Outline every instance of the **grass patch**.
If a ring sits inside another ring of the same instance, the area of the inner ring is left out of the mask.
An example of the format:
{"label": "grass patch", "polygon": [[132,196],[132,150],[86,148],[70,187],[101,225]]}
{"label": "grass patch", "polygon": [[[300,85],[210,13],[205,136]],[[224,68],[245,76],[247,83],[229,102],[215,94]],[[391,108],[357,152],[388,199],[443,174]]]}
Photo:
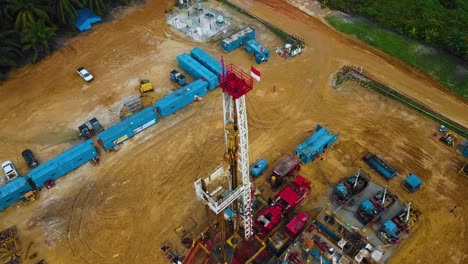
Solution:
{"label": "grass patch", "polygon": [[411,39],[405,38],[392,32],[385,30],[374,24],[362,18],[355,18],[348,20],[338,15],[330,15],[325,18],[333,27],[345,33],[356,36],[360,40],[389,54],[404,61],[409,64],[418,68],[432,76],[435,79],[452,91],[468,99],[468,69],[461,60],[456,57],[423,45],[416,41]]}

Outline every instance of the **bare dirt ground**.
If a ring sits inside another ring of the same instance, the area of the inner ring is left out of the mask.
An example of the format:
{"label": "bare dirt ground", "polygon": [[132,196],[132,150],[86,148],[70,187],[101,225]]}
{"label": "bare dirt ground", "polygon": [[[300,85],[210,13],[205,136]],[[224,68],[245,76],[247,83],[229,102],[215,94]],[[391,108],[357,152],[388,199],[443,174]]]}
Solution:
{"label": "bare dirt ground", "polygon": [[[262,73],[262,80],[248,96],[250,158],[252,162],[261,156],[274,163],[312,133],[317,123],[325,125],[332,131],[341,134],[338,142],[319,164],[332,184],[353,173],[358,166],[367,167],[359,160],[367,150],[380,154],[401,173],[389,184],[405,201],[411,201],[423,211],[425,217],[414,235],[402,244],[389,263],[466,263],[467,225],[466,179],[456,173],[465,160],[432,136],[437,124],[390,100],[349,83],[336,90],[330,88],[330,78],[342,65],[350,63],[362,67],[394,88],[414,97],[460,123],[468,125],[466,101],[447,92],[427,76],[384,54],[332,30],[316,18],[307,15],[284,1],[277,0],[251,1],[235,0],[238,4],[279,27],[304,38],[309,46],[302,55],[293,59],[284,60],[274,54],[268,63],[256,66]],[[118,153],[102,153],[101,166],[86,165],[59,180],[55,189],[41,191],[41,199],[27,207],[16,205],[0,213],[0,229],[17,224],[22,242],[24,263],[36,263],[25,257],[35,252],[49,263],[165,263],[159,248],[163,242],[170,242],[173,247],[183,253],[175,228],[193,218],[199,225],[194,232],[204,228],[204,208],[194,199],[193,180],[204,177],[222,161],[224,146],[223,140],[221,90],[206,95],[202,100],[171,116],[125,143]],[[198,45],[171,30],[164,20],[165,1],[158,0],[128,9],[114,21],[96,26],[93,30],[67,42],[67,46],[40,63],[16,71],[10,80],[1,86],[0,121],[0,160],[12,159],[23,175],[28,171],[19,153],[25,148],[31,148],[43,163],[75,143],[76,127],[95,115],[106,127],[117,122],[122,98],[137,93],[138,78],[150,78],[157,88],[152,97],[156,100],[176,87],[169,80],[169,72],[177,66],[176,55]],[[315,165],[304,166],[302,173],[313,181],[315,188],[308,209],[323,206],[327,186]],[[423,189],[414,195],[407,194],[398,185],[410,171],[424,179]],[[227,60],[247,70],[254,60],[240,49],[224,56]],[[259,32],[258,37],[271,51],[280,41],[261,26],[252,22]],[[86,85],[76,74],[75,69],[84,64],[95,76],[95,82]],[[214,55],[222,54],[216,42],[200,45]],[[372,174],[373,180],[384,184],[379,176]],[[448,211],[455,205],[459,206],[453,214]]]}

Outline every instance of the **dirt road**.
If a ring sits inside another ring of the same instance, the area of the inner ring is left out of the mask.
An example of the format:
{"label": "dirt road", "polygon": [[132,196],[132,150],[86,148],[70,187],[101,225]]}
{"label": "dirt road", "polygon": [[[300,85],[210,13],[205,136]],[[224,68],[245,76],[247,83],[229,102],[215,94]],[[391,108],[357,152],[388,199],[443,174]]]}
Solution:
{"label": "dirt road", "polygon": [[[393,87],[428,104],[467,126],[466,102],[447,94],[426,77],[406,66],[328,28],[318,20],[303,13],[282,1],[266,1],[235,1],[257,15],[287,30],[304,37],[308,45],[301,57],[285,60],[274,54],[268,63],[256,66],[262,73],[262,79],[247,97],[249,119],[250,161],[264,156],[272,164],[312,133],[318,122],[341,135],[335,147],[324,156],[321,166],[333,185],[362,166],[361,157],[367,151],[378,152],[401,173],[389,184],[404,200],[411,200],[423,211],[425,218],[414,235],[402,245],[390,263],[465,263],[467,197],[464,188],[468,180],[456,174],[464,159],[431,136],[438,125],[390,100],[351,84],[334,91],[330,86],[330,77],[341,65],[349,63],[361,66]],[[187,108],[167,118],[124,144],[118,153],[103,153],[100,167],[86,165],[58,180],[56,188],[42,191],[40,200],[27,207],[14,206],[0,213],[0,229],[17,224],[24,249],[33,242],[29,254],[36,252],[49,263],[165,263],[158,247],[168,241],[177,252],[184,253],[176,228],[192,219],[199,224],[192,233],[204,229],[204,207],[194,199],[193,180],[204,177],[222,161],[224,147],[221,92],[217,90]],[[137,92],[139,78],[150,78],[157,88],[151,96],[154,101],[177,87],[169,81],[169,72],[177,66],[175,55],[189,51],[197,44],[176,33],[165,24],[163,15],[166,1],[157,0],[128,9],[114,21],[98,25],[91,31],[67,42],[67,46],[40,63],[15,71],[11,80],[1,85],[0,110],[0,160],[12,159],[23,175],[29,171],[19,155],[24,148],[31,148],[42,163],[76,143],[76,127],[95,115],[107,127],[117,122],[122,99]],[[306,165],[303,170],[304,175],[312,180],[317,199],[311,202],[311,208],[322,205],[326,187],[315,165]],[[414,172],[424,180],[424,188],[413,196],[404,192],[398,185],[409,172]],[[242,17],[257,29],[260,41],[273,51],[281,42],[257,22]],[[253,58],[240,49],[224,56],[226,60],[247,69],[254,64]],[[76,74],[75,68],[85,65],[95,76],[95,82],[86,85]],[[222,53],[217,42],[199,45],[218,57]],[[372,174],[372,180],[383,183],[379,176]],[[455,205],[460,206],[453,214],[448,211]],[[24,263],[35,263],[36,259]]]}

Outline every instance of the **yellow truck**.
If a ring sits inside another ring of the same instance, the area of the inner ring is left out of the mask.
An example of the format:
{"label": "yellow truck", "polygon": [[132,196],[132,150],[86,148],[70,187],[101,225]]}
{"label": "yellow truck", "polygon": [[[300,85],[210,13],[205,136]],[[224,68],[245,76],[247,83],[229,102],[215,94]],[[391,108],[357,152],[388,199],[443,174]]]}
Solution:
{"label": "yellow truck", "polygon": [[148,79],[144,79],[140,81],[140,83],[139,90],[141,94],[145,93],[146,92],[153,91],[154,89],[152,84]]}

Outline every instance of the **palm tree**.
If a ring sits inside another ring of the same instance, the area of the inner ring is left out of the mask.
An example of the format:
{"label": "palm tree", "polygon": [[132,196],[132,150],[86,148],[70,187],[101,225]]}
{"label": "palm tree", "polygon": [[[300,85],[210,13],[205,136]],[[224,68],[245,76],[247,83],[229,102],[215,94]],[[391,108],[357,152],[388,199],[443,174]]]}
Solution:
{"label": "palm tree", "polygon": [[8,68],[12,66],[16,66],[18,61],[22,56],[21,50],[21,46],[18,41],[18,33],[13,30],[6,30],[2,29],[0,33],[0,68],[4,67]]}
{"label": "palm tree", "polygon": [[39,54],[44,48],[47,55],[50,53],[49,40],[54,36],[57,29],[55,26],[47,26],[44,21],[45,20],[41,19],[34,24],[29,24],[25,27],[21,41],[24,45],[23,47],[23,51],[33,50],[32,63],[36,62]]}
{"label": "palm tree", "polygon": [[74,24],[74,20],[75,18],[78,14],[75,8],[75,7],[82,8],[83,6],[82,1],[80,0],[50,0],[49,4],[53,9],[55,13],[55,15],[59,23],[64,25],[65,24],[72,25]]}
{"label": "palm tree", "polygon": [[104,0],[84,0],[85,6],[89,7],[90,9],[94,11],[97,15],[102,16],[106,13],[106,6]]}
{"label": "palm tree", "polygon": [[44,21],[48,21],[49,17],[44,6],[39,5],[38,0],[6,0],[6,8],[7,12],[15,16],[16,16],[15,25],[15,29],[19,31],[23,29],[27,26],[35,23],[39,19],[43,19]]}

